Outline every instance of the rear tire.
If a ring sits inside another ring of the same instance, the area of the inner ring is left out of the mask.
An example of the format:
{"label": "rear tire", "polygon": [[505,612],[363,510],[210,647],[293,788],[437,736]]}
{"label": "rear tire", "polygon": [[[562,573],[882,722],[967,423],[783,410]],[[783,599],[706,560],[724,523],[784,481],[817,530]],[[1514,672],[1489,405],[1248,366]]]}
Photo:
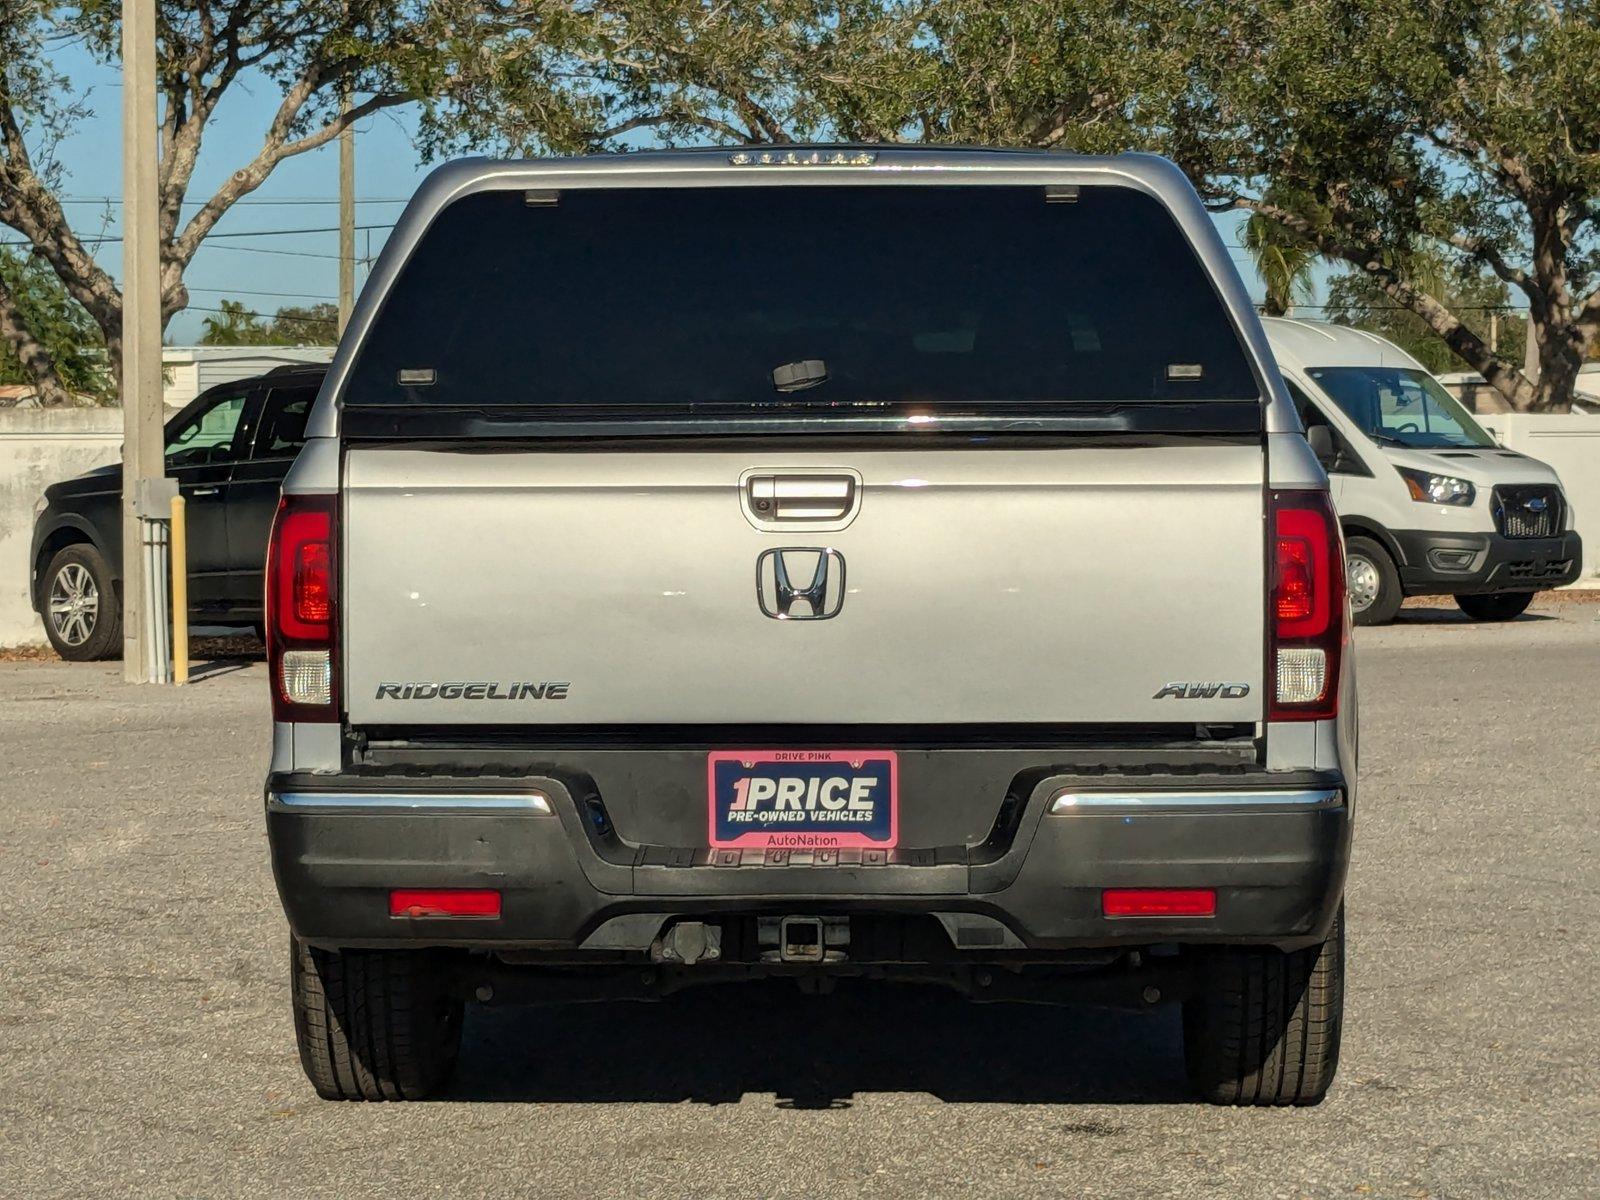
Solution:
{"label": "rear tire", "polygon": [[431,1094],[449,1079],[458,1054],[464,1003],[449,995],[440,957],[424,951],[330,951],[309,947],[291,936],[291,987],[296,1033],[302,1067],[321,1098],[332,1100],[419,1100]]}
{"label": "rear tire", "polygon": [[1521,615],[1529,606],[1535,593],[1529,592],[1504,592],[1506,593],[1456,595],[1455,600],[1459,608],[1473,621],[1496,622],[1509,621]]}
{"label": "rear tire", "polygon": [[1378,541],[1362,536],[1352,536],[1346,541],[1347,589],[1351,602],[1352,618],[1355,624],[1365,626],[1390,623],[1398,612],[1404,597],[1397,569],[1388,553]]}
{"label": "rear tire", "polygon": [[1224,948],[1204,951],[1196,994],[1183,1004],[1185,1058],[1191,1084],[1200,1096],[1212,1104],[1238,1106],[1316,1105],[1323,1099],[1335,1076],[1340,1050],[1344,985],[1344,938],[1342,908],[1325,943],[1288,954],[1269,948]]}
{"label": "rear tire", "polygon": [[68,661],[96,661],[113,657],[121,652],[122,616],[119,600],[108,562],[96,547],[86,542],[64,547],[51,558],[41,582],[42,616],[47,636],[58,655]]}

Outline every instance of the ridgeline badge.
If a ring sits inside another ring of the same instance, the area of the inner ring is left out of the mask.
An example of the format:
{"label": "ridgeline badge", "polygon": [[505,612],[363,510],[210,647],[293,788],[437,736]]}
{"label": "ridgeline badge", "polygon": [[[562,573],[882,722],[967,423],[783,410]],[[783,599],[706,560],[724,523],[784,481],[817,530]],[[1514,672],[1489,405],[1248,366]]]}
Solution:
{"label": "ridgeline badge", "polygon": [[567,698],[570,682],[510,682],[466,681],[462,682],[439,682],[381,683],[377,685],[375,699],[408,700],[563,700]]}

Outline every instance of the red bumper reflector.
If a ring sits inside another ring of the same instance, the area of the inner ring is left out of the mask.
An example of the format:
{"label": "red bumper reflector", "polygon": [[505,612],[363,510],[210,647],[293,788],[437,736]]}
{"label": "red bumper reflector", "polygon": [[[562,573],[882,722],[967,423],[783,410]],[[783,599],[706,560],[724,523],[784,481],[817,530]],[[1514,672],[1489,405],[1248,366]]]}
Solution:
{"label": "red bumper reflector", "polygon": [[1214,889],[1105,889],[1102,895],[1103,912],[1106,917],[1174,916],[1205,917],[1215,916],[1216,896]]}
{"label": "red bumper reflector", "polygon": [[501,897],[499,891],[460,889],[431,889],[427,890],[392,890],[389,897],[389,910],[392,917],[421,918],[458,917],[498,918],[501,914]]}

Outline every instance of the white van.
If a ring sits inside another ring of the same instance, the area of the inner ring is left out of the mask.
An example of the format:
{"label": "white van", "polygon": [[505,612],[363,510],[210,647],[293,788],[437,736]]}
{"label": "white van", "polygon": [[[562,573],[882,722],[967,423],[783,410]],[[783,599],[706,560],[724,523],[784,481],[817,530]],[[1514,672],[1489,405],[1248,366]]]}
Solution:
{"label": "white van", "polygon": [[1581,543],[1557,475],[1548,465],[1500,446],[1420,363],[1390,342],[1365,331],[1324,323],[1270,317],[1263,322],[1273,352],[1312,442],[1329,473],[1335,503],[1347,540],[1348,590],[1356,623],[1377,624],[1393,619],[1405,595],[1451,594],[1464,613],[1476,620],[1508,620],[1524,612],[1536,591],[1572,583],[1581,572]]}

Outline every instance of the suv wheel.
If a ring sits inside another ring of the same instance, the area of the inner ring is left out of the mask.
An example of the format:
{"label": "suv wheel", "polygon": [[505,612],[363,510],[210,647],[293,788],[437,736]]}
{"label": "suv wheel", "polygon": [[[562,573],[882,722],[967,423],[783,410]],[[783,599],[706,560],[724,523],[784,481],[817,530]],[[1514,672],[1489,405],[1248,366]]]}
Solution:
{"label": "suv wheel", "polygon": [[120,606],[107,561],[93,545],[81,542],[61,549],[49,562],[42,584],[42,611],[47,637],[58,654],[68,661],[91,661],[109,658],[120,650],[122,631]]}
{"label": "suv wheel", "polygon": [[1459,608],[1473,621],[1507,621],[1516,618],[1528,608],[1533,597],[1533,592],[1509,592],[1492,594],[1456,595],[1455,600]]}
{"label": "suv wheel", "polygon": [[1353,622],[1358,625],[1377,625],[1391,622],[1399,610],[1403,597],[1398,572],[1391,558],[1381,544],[1370,538],[1355,536],[1348,538],[1346,550],[1347,592],[1349,596]]}
{"label": "suv wheel", "polygon": [[1344,937],[1342,908],[1325,943],[1288,954],[1269,948],[1222,948],[1201,952],[1196,992],[1183,1007],[1184,1049],[1190,1082],[1201,1097],[1214,1104],[1240,1106],[1315,1105],[1322,1100],[1334,1078],[1339,1057],[1344,987]]}
{"label": "suv wheel", "polygon": [[413,1100],[425,1098],[447,1081],[453,1071],[460,1039],[464,1002],[450,995],[441,957],[426,951],[330,951],[309,947],[291,936],[291,990],[298,1047],[304,1071],[321,1097],[332,1100]]}

